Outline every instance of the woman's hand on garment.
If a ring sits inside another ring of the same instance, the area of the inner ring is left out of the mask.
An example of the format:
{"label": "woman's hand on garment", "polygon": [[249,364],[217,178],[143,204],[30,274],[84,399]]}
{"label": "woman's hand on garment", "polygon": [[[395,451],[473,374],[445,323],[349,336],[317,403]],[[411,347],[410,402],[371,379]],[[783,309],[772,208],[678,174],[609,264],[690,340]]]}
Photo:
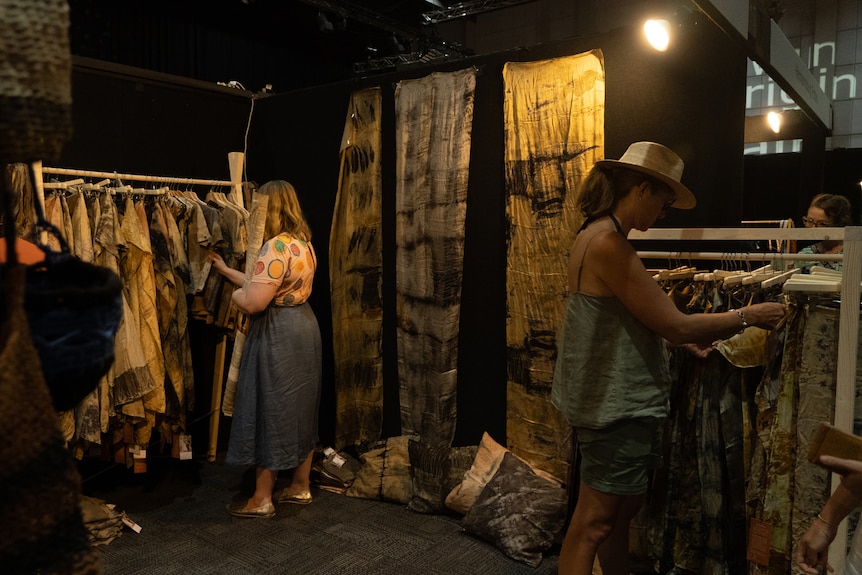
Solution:
{"label": "woman's hand on garment", "polygon": [[830,572],[834,571],[833,567],[828,564],[828,549],[836,534],[836,530],[816,518],[797,544],[796,561],[802,571],[815,575],[820,573],[820,567],[825,567]]}
{"label": "woman's hand on garment", "polygon": [[220,254],[213,250],[214,249],[209,249],[207,253],[208,258],[212,263],[212,267],[220,273],[224,273],[227,268],[227,266]]}
{"label": "woman's hand on garment", "polygon": [[785,321],[787,308],[785,304],[773,302],[767,302],[747,306],[739,310],[744,314],[746,323],[750,326],[754,326],[769,330],[774,330],[781,326]]}
{"label": "woman's hand on garment", "polygon": [[234,269],[228,266],[221,256],[211,248],[208,252],[208,257],[212,263],[212,268],[219,272],[232,283],[237,286],[242,287],[245,282],[245,276],[243,272]]}

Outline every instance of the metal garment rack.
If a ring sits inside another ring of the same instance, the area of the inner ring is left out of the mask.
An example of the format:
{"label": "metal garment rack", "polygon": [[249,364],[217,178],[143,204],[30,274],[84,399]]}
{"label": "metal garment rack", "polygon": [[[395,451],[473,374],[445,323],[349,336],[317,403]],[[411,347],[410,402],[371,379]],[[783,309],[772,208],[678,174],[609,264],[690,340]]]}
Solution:
{"label": "metal garment rack", "polygon": [[[96,178],[112,180],[123,180],[139,182],[151,182],[159,184],[220,186],[232,188],[228,198],[238,206],[244,207],[243,192],[243,167],[245,154],[241,152],[229,152],[228,158],[231,180],[219,180],[184,178],[169,176],[158,176],[50,167],[44,167],[41,162],[34,162],[32,166],[35,176],[35,200],[44,205],[44,190],[46,186],[43,180],[45,174],[72,176],[80,178]],[[225,332],[216,343],[209,429],[209,442],[207,454],[208,461],[213,462],[216,458],[218,434],[224,378],[224,374],[227,344],[227,336]]]}
{"label": "metal garment rack", "polygon": [[[679,252],[662,251],[638,252],[641,258],[665,258],[681,260],[719,260],[772,261],[789,260],[830,261],[843,260],[840,298],[839,327],[834,426],[853,434],[853,427],[860,304],[860,283],[862,279],[862,226],[849,226],[841,228],[657,228],[644,231],[632,230],[628,236],[629,240],[664,240],[678,242],[712,240],[802,240],[806,241],[843,240],[843,259],[827,254],[789,254],[767,253]],[[838,572],[845,562],[847,543],[847,521],[842,521],[829,552],[829,562]],[[840,475],[832,474],[832,492],[840,484]]]}

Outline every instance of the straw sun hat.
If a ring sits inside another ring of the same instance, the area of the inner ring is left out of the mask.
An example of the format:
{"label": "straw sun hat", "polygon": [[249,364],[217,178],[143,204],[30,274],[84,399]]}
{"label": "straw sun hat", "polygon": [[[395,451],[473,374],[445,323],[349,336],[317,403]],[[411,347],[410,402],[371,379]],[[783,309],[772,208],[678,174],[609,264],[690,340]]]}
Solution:
{"label": "straw sun hat", "polygon": [[690,209],[696,206],[696,198],[690,190],[680,182],[684,166],[682,159],[674,152],[661,144],[643,141],[632,143],[619,160],[608,159],[597,161],[595,165],[611,169],[624,168],[640,172],[655,178],[669,186],[675,193],[675,200],[671,207],[681,209]]}

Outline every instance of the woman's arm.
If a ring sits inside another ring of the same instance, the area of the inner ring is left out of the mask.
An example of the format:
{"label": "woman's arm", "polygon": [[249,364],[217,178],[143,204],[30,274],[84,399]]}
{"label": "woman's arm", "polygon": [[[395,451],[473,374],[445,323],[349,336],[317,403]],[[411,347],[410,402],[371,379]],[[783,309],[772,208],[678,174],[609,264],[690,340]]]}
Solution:
{"label": "woman's arm", "polygon": [[247,314],[252,315],[261,312],[268,306],[275,296],[278,286],[268,283],[251,282],[248,286],[234,291],[232,295],[232,300],[240,310]]}
{"label": "woman's arm", "polygon": [[216,252],[214,250],[210,249],[207,254],[212,264],[213,269],[220,273],[233,284],[240,287],[244,286],[245,280],[245,274],[238,270],[228,267],[221,256]]}
{"label": "woman's arm", "polygon": [[618,233],[602,233],[595,238],[585,256],[584,279],[599,282],[599,289],[608,291],[618,298],[635,317],[655,333],[674,345],[680,345],[688,343],[707,344],[730,337],[748,326],[756,326],[772,330],[784,319],[785,305],[777,303],[757,304],[722,313],[704,313],[686,314],[678,310],[673,302],[646,270],[636,252],[629,242]]}
{"label": "woman's arm", "polygon": [[862,462],[823,455],[820,460],[827,468],[841,475],[841,481],[822,509],[797,544],[796,553],[796,562],[805,573],[817,574],[820,567],[826,567],[829,572],[833,570],[828,564],[828,550],[837,533],[838,524],[861,503],[862,497]]}
{"label": "woman's arm", "polygon": [[245,286],[245,275],[241,271],[228,267],[221,256],[214,251],[210,250],[207,255],[212,262],[213,267],[235,285],[240,286],[240,289],[235,290],[232,295],[232,300],[241,311],[250,315],[263,311],[273,299],[279,286],[268,283],[252,282]]}

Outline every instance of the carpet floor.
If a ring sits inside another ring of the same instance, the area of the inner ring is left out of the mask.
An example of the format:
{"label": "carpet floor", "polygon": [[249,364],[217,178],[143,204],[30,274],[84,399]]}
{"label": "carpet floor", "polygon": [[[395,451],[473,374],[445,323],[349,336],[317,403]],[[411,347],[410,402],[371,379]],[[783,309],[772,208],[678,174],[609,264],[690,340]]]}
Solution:
{"label": "carpet floor", "polygon": [[314,501],[309,505],[277,504],[276,516],[268,519],[235,518],[224,510],[229,502],[249,496],[253,488],[253,471],[204,460],[180,461],[168,458],[148,461],[147,473],[135,474],[121,466],[81,470],[84,494],[113,504],[141,527],[139,534],[125,527],[122,536],[97,548],[103,553],[106,575],[143,574],[214,574],[237,575],[251,574],[390,575],[541,575],[557,573],[557,554],[551,550],[536,569],[507,557],[497,547],[464,533],[456,516],[417,514],[400,504],[352,498],[313,487]]}

